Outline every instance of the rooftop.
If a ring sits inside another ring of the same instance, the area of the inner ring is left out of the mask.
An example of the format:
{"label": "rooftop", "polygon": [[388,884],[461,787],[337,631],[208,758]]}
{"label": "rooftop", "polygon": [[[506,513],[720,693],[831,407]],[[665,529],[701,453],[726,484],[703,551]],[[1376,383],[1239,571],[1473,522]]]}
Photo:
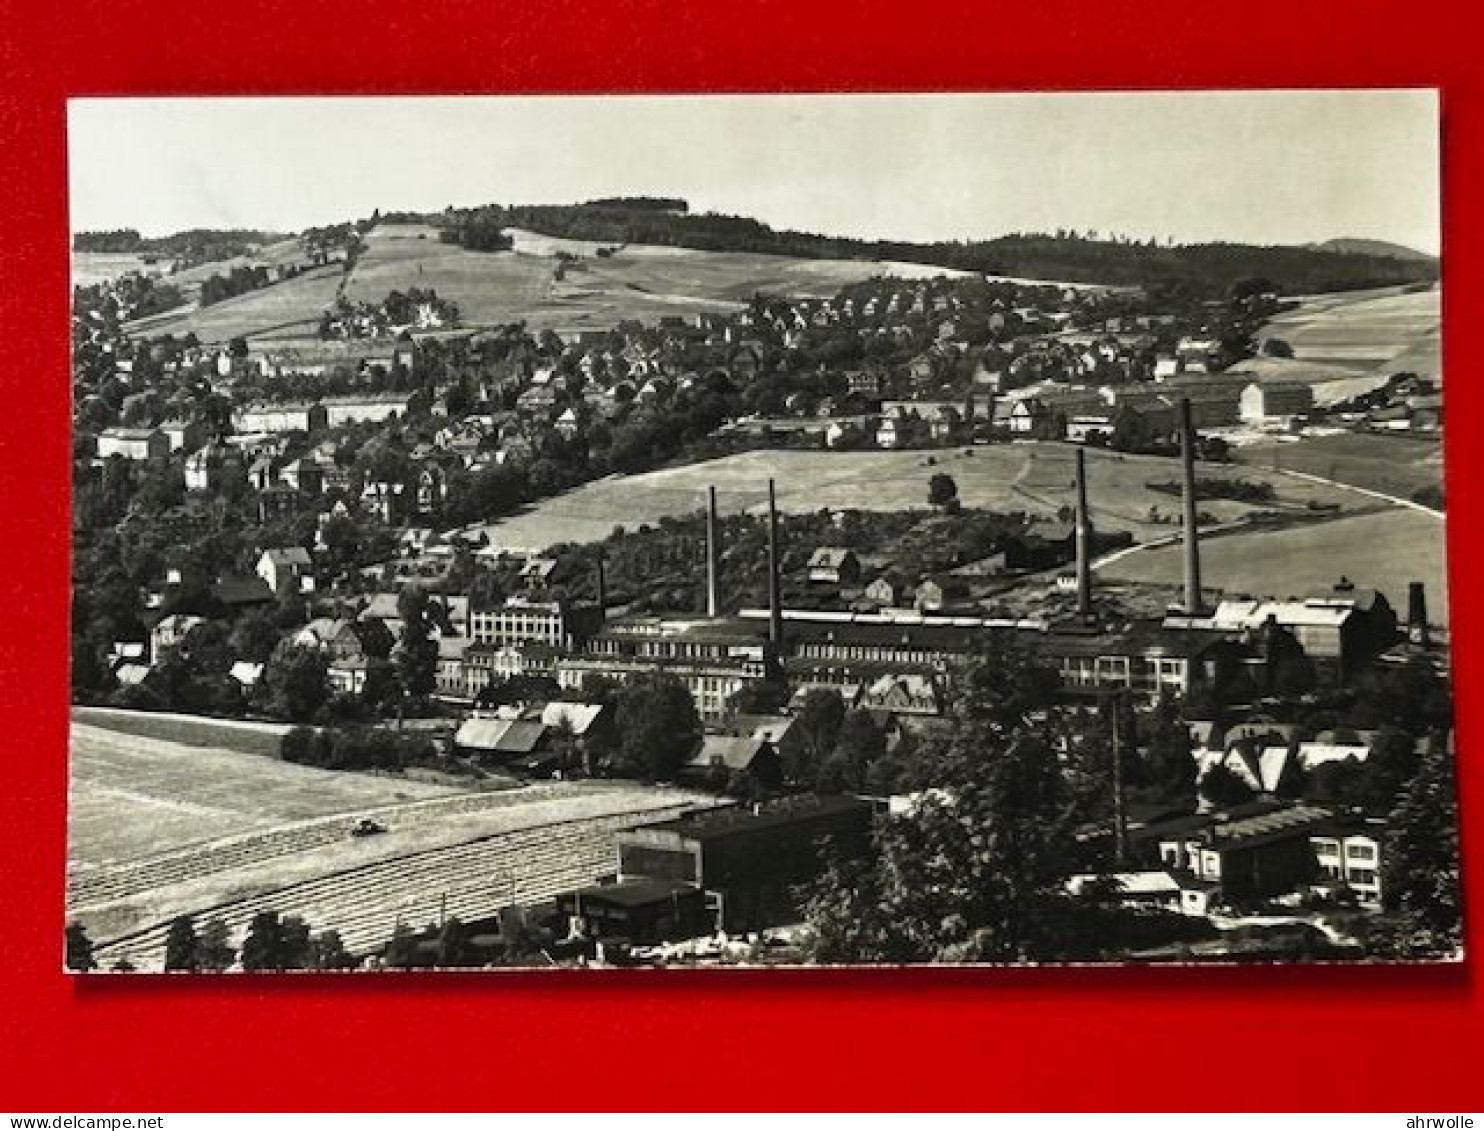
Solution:
{"label": "rooftop", "polygon": [[802,795],[753,809],[744,807],[716,809],[690,814],[674,820],[647,826],[647,830],[672,832],[687,838],[704,839],[723,836],[742,831],[754,832],[783,827],[802,820],[853,812],[869,812],[871,806],[855,798],[841,795],[818,796]]}

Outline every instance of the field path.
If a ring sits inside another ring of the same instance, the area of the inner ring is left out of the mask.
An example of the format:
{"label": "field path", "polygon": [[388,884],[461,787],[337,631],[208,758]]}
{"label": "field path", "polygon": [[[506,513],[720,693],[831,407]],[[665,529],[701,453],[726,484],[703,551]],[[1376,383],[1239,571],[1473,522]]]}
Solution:
{"label": "field path", "polygon": [[1270,469],[1279,474],[1306,481],[1352,492],[1400,507],[1416,511],[1441,520],[1445,518],[1445,511],[1418,503],[1413,500],[1309,473],[1279,467]]}

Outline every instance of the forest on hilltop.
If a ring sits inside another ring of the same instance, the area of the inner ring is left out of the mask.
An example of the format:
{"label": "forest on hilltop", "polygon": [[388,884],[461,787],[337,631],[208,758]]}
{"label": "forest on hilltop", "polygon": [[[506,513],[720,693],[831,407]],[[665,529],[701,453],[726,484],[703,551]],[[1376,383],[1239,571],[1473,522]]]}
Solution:
{"label": "forest on hilltop", "polygon": [[577,205],[492,205],[448,212],[428,219],[444,226],[449,242],[489,246],[474,235],[508,227],[524,228],[549,236],[620,245],[631,243],[684,247],[707,251],[764,253],[806,258],[908,261],[979,273],[1074,282],[1146,287],[1180,285],[1223,295],[1239,280],[1267,279],[1279,293],[1296,294],[1432,282],[1440,275],[1437,261],[1298,246],[1266,246],[1226,243],[1174,245],[1072,232],[1013,234],[982,241],[921,243],[862,240],[775,229],[757,220],[733,215],[691,213],[683,200],[664,198],[618,198]]}

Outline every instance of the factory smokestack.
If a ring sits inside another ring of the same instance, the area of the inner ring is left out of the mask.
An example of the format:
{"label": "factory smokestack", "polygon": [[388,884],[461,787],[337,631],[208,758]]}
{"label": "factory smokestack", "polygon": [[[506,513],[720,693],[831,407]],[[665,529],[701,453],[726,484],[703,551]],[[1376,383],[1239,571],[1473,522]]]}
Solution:
{"label": "factory smokestack", "polygon": [[1409,584],[1408,597],[1407,632],[1408,637],[1414,644],[1425,645],[1429,642],[1428,619],[1424,584],[1419,581],[1414,581]]}
{"label": "factory smokestack", "polygon": [[1076,549],[1076,572],[1078,615],[1082,622],[1090,623],[1093,617],[1091,602],[1091,579],[1092,529],[1087,496],[1085,452],[1080,446],[1075,453],[1076,485],[1075,543]]}
{"label": "factory smokestack", "polygon": [[709,618],[717,618],[720,614],[720,547],[717,508],[716,488],[711,484],[708,488],[708,498],[706,522],[707,613]]}
{"label": "factory smokestack", "polygon": [[1183,486],[1184,610],[1188,615],[1202,612],[1203,598],[1199,556],[1195,467],[1195,435],[1191,417],[1190,399],[1182,397],[1179,403],[1179,425]]}
{"label": "factory smokestack", "polygon": [[600,551],[596,564],[596,603],[598,608],[600,619],[606,619],[607,604],[606,573],[605,560]]}
{"label": "factory smokestack", "polygon": [[770,618],[770,640],[776,650],[781,650],[783,639],[783,628],[778,523],[774,480],[770,478],[768,482],[768,586]]}

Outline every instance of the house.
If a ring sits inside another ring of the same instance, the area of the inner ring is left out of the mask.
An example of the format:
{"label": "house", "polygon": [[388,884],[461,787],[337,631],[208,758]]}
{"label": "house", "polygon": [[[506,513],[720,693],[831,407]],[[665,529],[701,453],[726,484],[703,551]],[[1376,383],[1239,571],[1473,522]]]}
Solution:
{"label": "house", "polygon": [[296,647],[309,648],[322,652],[330,659],[347,659],[365,656],[361,637],[356,628],[355,622],[343,617],[318,617],[311,620],[296,632],[291,640]]}
{"label": "house", "polygon": [[1163,870],[1108,873],[1082,873],[1069,877],[1064,887],[1071,896],[1103,899],[1131,908],[1149,908],[1178,912],[1182,911],[1182,884],[1171,872]]}
{"label": "house", "polygon": [[715,930],[714,914],[707,909],[705,891],[690,883],[668,880],[633,879],[591,886],[559,895],[557,901],[559,913],[570,925],[573,936],[601,940],[621,939],[630,944],[642,946],[706,935]]}
{"label": "house", "polygon": [[564,439],[571,441],[580,433],[582,426],[582,421],[575,408],[567,407],[555,421],[554,428]]}
{"label": "house", "polygon": [[1159,356],[1155,359],[1153,371],[1153,379],[1157,382],[1162,382],[1178,376],[1181,370],[1179,359],[1171,356]]}
{"label": "house", "polygon": [[324,475],[322,466],[311,459],[302,458],[286,463],[279,473],[282,482],[296,491],[306,494],[318,495],[324,490]]}
{"label": "house", "polygon": [[368,513],[387,526],[400,525],[408,516],[410,503],[414,497],[404,482],[369,480],[363,485],[360,498],[360,505]]}
{"label": "house", "polygon": [[899,604],[903,595],[903,586],[897,581],[888,576],[884,575],[875,579],[865,588],[864,595],[866,599],[881,606],[893,607]]}
{"label": "house", "polygon": [[359,422],[384,422],[390,419],[406,416],[412,397],[411,393],[383,393],[330,396],[322,398],[325,415],[325,426],[330,427]]}
{"label": "house", "polygon": [[547,727],[553,730],[568,728],[574,737],[583,739],[603,723],[605,709],[603,705],[576,701],[555,700],[544,704],[541,709],[540,720]]}
{"label": "house", "polygon": [[331,659],[327,665],[327,681],[331,689],[338,693],[361,696],[378,694],[378,688],[388,687],[396,669],[391,661],[384,658],[360,655]]}
{"label": "house", "polygon": [[1379,908],[1383,895],[1381,880],[1386,827],[1385,820],[1359,817],[1338,817],[1330,826],[1317,829],[1310,838],[1320,876],[1324,879],[1342,884],[1353,891],[1362,904]]}
{"label": "house", "polygon": [[177,419],[172,419],[161,424],[159,430],[167,437],[170,452],[178,451],[193,452],[202,446],[203,441],[202,428],[196,422]]}
{"label": "house", "polygon": [[469,755],[504,761],[531,759],[537,752],[547,735],[547,728],[539,721],[522,719],[474,717],[462,723],[455,734],[454,743],[457,750]]}
{"label": "house", "polygon": [[772,789],[782,785],[781,761],[769,742],[755,738],[720,735],[707,735],[693,756],[685,763],[680,772],[681,778],[696,781],[704,780],[717,773],[729,776],[735,773],[746,775],[761,787]]}
{"label": "house", "polygon": [[1250,426],[1289,426],[1296,419],[1307,416],[1314,408],[1313,388],[1309,385],[1299,382],[1280,382],[1266,383],[1252,382],[1243,389],[1240,396],[1240,411],[1242,422]]}
{"label": "house", "polygon": [[839,858],[850,859],[867,851],[872,810],[869,804],[850,797],[804,795],[750,808],[720,808],[691,813],[677,819],[618,833],[618,875],[620,882],[642,878],[688,884],[705,892],[707,907],[712,911],[714,928],[734,933],[759,930],[778,923],[799,921],[795,894],[799,886],[818,874],[826,858],[819,848],[824,841]]}
{"label": "house", "polygon": [[861,569],[859,560],[854,551],[844,548],[823,546],[815,549],[810,558],[807,567],[807,577],[811,584],[852,585],[859,581]]}
{"label": "house", "polygon": [[1202,374],[1213,372],[1219,367],[1222,352],[1220,342],[1210,338],[1184,337],[1178,342],[1176,348],[1176,358],[1183,372]]}
{"label": "house", "polygon": [[803,732],[796,715],[776,714],[741,714],[732,718],[726,726],[727,732],[742,737],[747,737],[768,743],[784,762],[799,754],[804,740]]}
{"label": "house", "polygon": [[234,614],[255,608],[260,608],[273,603],[275,594],[271,586],[259,576],[249,578],[222,577],[211,588],[212,598]]}
{"label": "house", "polygon": [[314,591],[313,565],[309,553],[301,546],[266,548],[258,560],[255,572],[278,596],[288,593]]}
{"label": "house", "polygon": [[889,417],[881,420],[875,432],[875,441],[878,447],[885,449],[896,449],[910,442],[915,430],[908,418],[893,418]]}
{"label": "house", "polygon": [[1015,401],[1008,410],[1008,426],[1011,434],[1021,436],[1029,436],[1039,431],[1051,418],[1050,408],[1040,398],[1026,397]]}
{"label": "house", "polygon": [[162,618],[150,632],[151,657],[158,662],[168,650],[178,647],[195,627],[205,623],[205,619],[199,616],[183,614],[171,614]]}
{"label": "house", "polygon": [[170,450],[170,441],[161,430],[149,428],[110,427],[101,431],[97,438],[97,455],[100,460],[106,460],[114,456],[130,461],[162,460],[168,457]]}
{"label": "house", "polygon": [[527,561],[520,571],[520,577],[529,592],[540,591],[546,587],[556,567],[556,563],[554,559],[534,557]]}
{"label": "house", "polygon": [[1298,890],[1321,876],[1311,837],[1332,826],[1331,811],[1310,805],[1252,807],[1258,811],[1217,812],[1150,825],[1143,833],[1158,842],[1161,861],[1171,868],[1184,870],[1198,879],[1219,885],[1223,900],[1264,899]]}
{"label": "house", "polygon": [[914,590],[914,607],[920,612],[932,612],[941,610],[947,605],[968,595],[968,586],[959,578],[945,576],[936,578],[929,577],[920,582]]}
{"label": "house", "polygon": [[235,661],[227,674],[245,691],[254,687],[261,678],[265,668],[265,664],[246,661]]}
{"label": "house", "polygon": [[1006,568],[1013,570],[1038,571],[1057,568],[1074,560],[1076,555],[1076,529],[1071,523],[1047,522],[1030,526],[1024,532],[1008,536],[1004,542]]}
{"label": "house", "polygon": [[862,700],[864,709],[888,711],[893,714],[941,715],[942,704],[939,688],[931,677],[919,674],[885,674],[868,685]]}
{"label": "house", "polygon": [[321,403],[291,402],[279,404],[256,404],[245,406],[233,416],[234,429],[240,433],[261,433],[274,434],[290,432],[312,433],[323,430],[327,425],[327,411]]}

